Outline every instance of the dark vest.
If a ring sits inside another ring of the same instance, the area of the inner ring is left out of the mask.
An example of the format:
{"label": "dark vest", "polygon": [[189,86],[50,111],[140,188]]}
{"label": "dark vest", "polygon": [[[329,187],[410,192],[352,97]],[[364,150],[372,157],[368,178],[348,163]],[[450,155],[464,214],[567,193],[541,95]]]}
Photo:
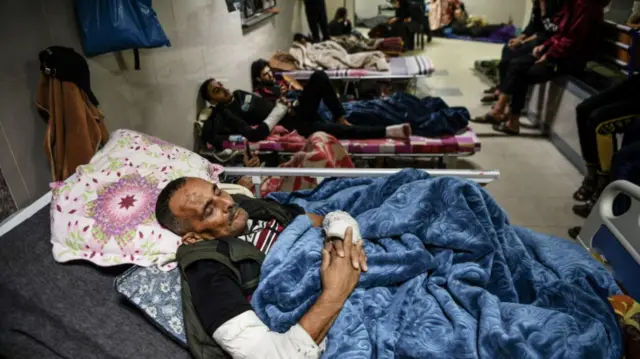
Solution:
{"label": "dark vest", "polygon": [[[266,256],[253,245],[237,238],[221,238],[213,241],[204,241],[191,245],[181,245],[178,249],[176,256],[180,270],[181,280],[181,292],[187,341],[190,351],[196,359],[206,359],[231,358],[228,354],[208,335],[200,322],[192,302],[190,288],[186,280],[185,269],[190,265],[201,260],[214,260],[224,265],[232,271],[244,294],[250,296],[257,287],[259,282],[260,268]],[[291,212],[284,209],[276,202],[250,198],[242,195],[232,195],[236,203],[249,213],[249,219],[266,221],[274,219],[284,226],[288,226],[295,217]],[[220,252],[218,246],[221,241],[225,241],[229,248],[229,254]]]}

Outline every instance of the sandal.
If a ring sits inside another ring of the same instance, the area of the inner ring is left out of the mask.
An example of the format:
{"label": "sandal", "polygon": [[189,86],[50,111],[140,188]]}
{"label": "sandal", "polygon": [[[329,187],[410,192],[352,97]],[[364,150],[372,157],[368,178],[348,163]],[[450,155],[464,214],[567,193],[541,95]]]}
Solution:
{"label": "sandal", "polygon": [[489,104],[498,101],[499,96],[494,94],[490,94],[483,96],[481,99],[481,103],[485,104]]}
{"label": "sandal", "polygon": [[497,89],[497,87],[495,86],[492,87],[483,91],[484,94],[494,94]]}
{"label": "sandal", "polygon": [[508,135],[519,135],[520,133],[519,129],[515,130],[508,125],[506,121],[505,122],[497,123],[492,126],[492,127],[495,131],[502,132]]}
{"label": "sandal", "polygon": [[483,116],[481,116],[470,119],[471,122],[478,123],[498,124],[502,122],[503,121],[499,118],[494,116],[489,113],[488,113]]}

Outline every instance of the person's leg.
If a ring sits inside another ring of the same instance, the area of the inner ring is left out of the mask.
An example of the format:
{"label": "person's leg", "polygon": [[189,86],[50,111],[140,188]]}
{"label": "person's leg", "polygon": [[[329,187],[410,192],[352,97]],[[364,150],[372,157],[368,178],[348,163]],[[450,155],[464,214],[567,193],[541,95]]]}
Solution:
{"label": "person's leg", "polygon": [[584,204],[573,206],[573,212],[580,216],[587,217],[602,191],[610,181],[610,170],[615,148],[615,141],[614,137],[617,132],[622,132],[624,128],[630,125],[640,113],[640,105],[635,101],[625,101],[623,102],[615,103],[601,107],[591,113],[587,122],[587,131],[591,132],[591,139],[585,139],[589,142],[590,147],[585,146],[587,151],[584,155],[586,161],[592,163],[597,163],[597,174],[595,179],[592,184],[591,195]]}
{"label": "person's leg", "polygon": [[[585,201],[592,197],[597,185],[597,175],[599,167],[597,145],[595,133],[595,129],[599,121],[597,117],[592,118],[592,114],[600,108],[618,102],[623,99],[633,95],[633,91],[628,86],[629,84],[634,85],[627,81],[590,97],[585,100],[576,107],[576,119],[581,150],[582,156],[585,162],[587,169],[587,173],[580,188],[573,195],[574,200]],[[595,124],[589,124],[592,120]]]}
{"label": "person's leg", "polygon": [[330,39],[330,35],[328,27],[328,20],[326,7],[325,0],[318,1],[317,11],[318,13],[318,25],[321,31],[322,35],[322,40],[325,41]]}
{"label": "person's leg", "polygon": [[308,23],[312,36],[312,42],[316,43],[320,41],[319,29],[318,22],[318,15],[316,2],[311,0],[312,1],[306,0],[305,3],[305,11],[307,18]]}
{"label": "person's leg", "polygon": [[334,120],[338,120],[344,116],[344,109],[333,87],[327,74],[323,71],[317,71],[312,74],[298,99],[300,105],[296,108],[296,112],[303,113],[301,114],[307,118],[315,118],[321,101],[325,101],[324,102],[331,112]]}
{"label": "person's leg", "polygon": [[[530,68],[535,64],[536,58],[531,55],[524,55],[512,59],[504,77],[500,79],[499,89],[500,93],[497,102],[485,116],[474,119],[474,122],[478,122],[499,124],[505,120],[507,107],[511,101],[512,95],[521,89],[526,80],[526,75]],[[526,87],[525,89],[525,97],[526,95]]]}
{"label": "person's leg", "polygon": [[526,97],[529,86],[541,83],[548,81],[557,75],[557,66],[551,62],[547,61],[540,63],[535,63],[536,58],[532,55],[526,55],[513,60],[512,64],[522,59],[529,61],[534,61],[534,64],[527,69],[524,73],[520,72],[516,76],[512,75],[506,91],[502,94],[511,94],[510,109],[507,123],[500,127],[503,132],[510,134],[518,134],[520,129],[520,117],[526,103]]}
{"label": "person's leg", "polygon": [[322,121],[315,121],[308,127],[311,133],[320,131],[328,133],[339,139],[377,139],[389,137],[386,128],[383,126],[348,126],[339,124],[329,123]]}

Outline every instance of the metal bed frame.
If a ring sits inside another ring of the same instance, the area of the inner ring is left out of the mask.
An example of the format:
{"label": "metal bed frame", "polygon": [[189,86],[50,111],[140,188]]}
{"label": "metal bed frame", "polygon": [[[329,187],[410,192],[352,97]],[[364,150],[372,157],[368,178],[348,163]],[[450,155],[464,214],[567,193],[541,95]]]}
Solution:
{"label": "metal bed frame", "polygon": [[[230,167],[225,169],[225,173],[230,175],[251,176],[253,182],[259,184],[256,186],[256,197],[260,197],[259,186],[262,176],[316,177],[320,178],[339,177],[382,177],[392,175],[404,169],[323,169],[311,168],[307,169],[289,168],[250,168]],[[47,193],[27,207],[18,212],[0,224],[0,237],[7,233],[28,218],[32,216],[51,202],[52,196],[51,191]],[[422,170],[435,177],[452,176],[462,178],[485,185],[498,179],[500,174],[498,170],[486,171],[462,170]]]}
{"label": "metal bed frame", "polygon": [[[578,237],[578,241],[597,258],[601,259],[613,273],[615,278],[621,283],[623,287],[635,300],[640,301],[640,280],[637,279],[640,272],[640,187],[627,181],[616,181],[606,187],[589,216]],[[624,194],[631,198],[631,205],[627,212],[617,216],[613,215],[613,202],[619,194]]]}
{"label": "metal bed frame", "polygon": [[[261,176],[290,177],[312,177],[319,178],[342,177],[383,177],[392,175],[404,170],[400,168],[394,169],[361,169],[305,168],[258,168],[230,167],[225,169],[225,173],[229,175],[240,176],[250,176],[256,188],[256,197],[260,197]],[[451,176],[466,179],[484,185],[492,182],[499,178],[500,174],[498,170],[481,171],[475,170],[464,170],[420,169],[434,177],[438,177]]]}
{"label": "metal bed frame", "polygon": [[640,42],[640,30],[634,29],[626,25],[616,23],[612,21],[606,20],[605,22],[609,25],[614,27],[628,34],[631,38],[631,44],[627,44],[611,39],[604,39],[605,42],[614,46],[619,49],[623,50],[629,54],[629,61],[626,62],[613,56],[606,55],[601,58],[614,66],[618,67],[620,72],[629,77],[630,77],[639,72],[640,72],[640,68],[636,65],[639,60],[637,55],[639,50]]}

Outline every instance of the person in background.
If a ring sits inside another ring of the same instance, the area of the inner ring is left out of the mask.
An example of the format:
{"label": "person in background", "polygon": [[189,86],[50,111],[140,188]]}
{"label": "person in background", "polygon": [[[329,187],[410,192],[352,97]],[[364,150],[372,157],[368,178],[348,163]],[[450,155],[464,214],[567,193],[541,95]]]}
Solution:
{"label": "person in background", "polygon": [[[325,0],[305,0],[305,10],[309,27],[312,35],[312,42],[317,43],[323,41],[329,40],[330,36],[328,22]],[[322,40],[320,37],[320,31],[322,34]]]}
{"label": "person in background", "polygon": [[[504,78],[512,60],[520,56],[531,54],[534,48],[548,40],[558,29],[559,20],[557,17],[564,0],[533,0],[533,7],[531,17],[529,23],[520,35],[512,39],[503,47],[499,67],[499,79]],[[498,100],[500,93],[499,86],[485,91],[486,95],[481,100],[482,103],[492,103]]]}
{"label": "person in background", "polygon": [[513,24],[487,24],[483,18],[469,16],[464,3],[460,3],[454,6],[453,19],[451,25],[450,25],[454,34],[463,36],[478,37],[488,37],[495,32],[503,28]]}
{"label": "person in background", "polygon": [[405,49],[410,50],[414,49],[414,35],[409,31],[408,24],[412,21],[411,16],[411,4],[409,0],[394,0],[395,16],[389,20],[387,24],[390,26],[392,36],[402,37],[405,45]]}
{"label": "person in background", "polygon": [[336,11],[334,18],[329,24],[329,30],[330,36],[335,36],[350,35],[352,32],[352,25],[348,17],[347,9],[343,7],[339,7]]}
{"label": "person in background", "polygon": [[[182,237],[182,245],[177,254],[183,277],[188,285],[189,295],[183,295],[183,301],[190,302],[185,308],[185,325],[189,330],[189,348],[201,354],[199,346],[217,345],[233,358],[283,358],[319,358],[322,354],[326,335],[350,295],[358,283],[361,271],[368,271],[366,258],[356,221],[344,212],[329,214],[327,222],[322,216],[306,212],[298,205],[283,205],[271,200],[254,199],[241,195],[228,195],[215,184],[199,178],[178,178],[167,185],[158,196],[155,211],[158,222],[165,228]],[[322,288],[319,297],[299,322],[285,333],[274,333],[257,317],[250,304],[236,274],[231,267],[236,266],[237,273],[243,268],[230,260],[230,254],[261,252],[267,255],[280,234],[297,216],[307,216],[315,227],[323,227],[329,233],[333,233],[332,227],[346,222],[349,226],[344,236],[327,238],[323,248],[320,271]],[[217,242],[215,257],[204,254],[186,266],[180,257],[192,247],[199,251],[213,251],[212,241]],[[237,242],[249,242],[253,247],[245,248]],[[226,262],[219,260],[220,256],[227,256]],[[198,333],[206,333],[206,338],[198,337]]]}
{"label": "person in background", "polygon": [[592,57],[595,47],[592,42],[598,38],[604,19],[604,9],[610,0],[567,0],[559,13],[560,20],[557,32],[544,42],[533,49],[531,53],[516,58],[511,61],[504,77],[500,79],[500,94],[497,102],[488,114],[478,122],[494,122],[493,130],[510,135],[518,135],[520,131],[520,115],[525,106],[527,91],[530,85],[546,82],[561,74],[582,71],[587,61]]}
{"label": "person in background", "polygon": [[580,188],[573,195],[573,199],[585,203],[573,206],[573,211],[578,215],[586,218],[597,201],[601,193],[610,181],[610,170],[615,148],[614,134],[618,132],[624,132],[640,115],[640,75],[635,75],[625,81],[585,100],[576,107],[576,117],[582,155],[587,168],[587,173]]}
{"label": "person in background", "polygon": [[269,65],[268,60],[260,59],[253,62],[251,66],[251,74],[253,87],[253,91],[257,94],[270,101],[275,102],[281,97],[285,97],[291,99],[296,99],[303,87],[294,79],[288,78],[285,76],[279,76],[274,74]]}
{"label": "person in background", "polygon": [[[389,138],[408,139],[411,135],[411,128],[409,124],[386,126],[349,126],[346,122],[344,109],[335,92],[326,73],[322,71],[316,71],[312,75],[295,104],[283,97],[278,98],[277,102],[270,101],[258,95],[240,90],[231,92],[215,79],[208,79],[200,86],[200,96],[214,106],[211,114],[204,124],[202,134],[204,140],[216,148],[221,148],[221,143],[231,135],[241,135],[251,142],[263,141],[278,124],[290,131],[296,130],[300,135],[307,137],[316,132],[325,132],[339,139],[368,139]],[[334,123],[325,122],[317,112],[322,101],[332,113]]]}

